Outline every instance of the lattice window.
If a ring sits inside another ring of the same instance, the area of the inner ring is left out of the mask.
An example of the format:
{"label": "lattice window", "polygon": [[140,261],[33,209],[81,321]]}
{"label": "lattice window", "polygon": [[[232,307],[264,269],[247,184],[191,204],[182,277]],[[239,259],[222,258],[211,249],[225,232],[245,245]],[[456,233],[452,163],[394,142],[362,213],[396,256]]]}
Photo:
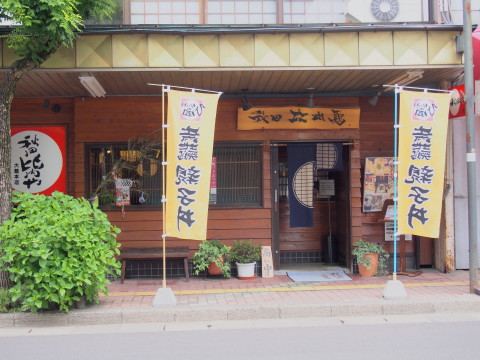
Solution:
{"label": "lattice window", "polygon": [[282,1],[272,0],[169,0],[131,0],[129,4],[129,17],[131,24],[246,24],[307,23],[345,23],[346,0],[286,0]]}
{"label": "lattice window", "polygon": [[[111,181],[102,189],[97,189],[104,179],[109,177],[114,164],[120,159],[127,164],[117,176],[125,180],[130,187],[130,205],[138,205],[145,206],[150,205],[161,206],[162,188],[162,177],[161,154],[158,154],[158,160],[148,159],[139,162],[138,153],[134,150],[128,149],[127,144],[91,144],[86,147],[87,158],[86,197],[98,193],[100,205],[115,205],[115,181]],[[210,189],[210,205],[215,206],[253,207],[261,205],[262,181],[261,147],[257,143],[253,144],[215,144],[213,154],[215,161],[215,173],[216,183],[214,188]]]}
{"label": "lattice window", "polygon": [[322,170],[328,170],[334,168],[337,163],[338,157],[338,151],[334,144],[328,143],[317,143],[317,152],[316,156],[317,162],[317,169]]}
{"label": "lattice window", "polygon": [[[87,165],[88,168],[87,173],[88,178],[86,192],[89,197],[95,194],[98,196],[100,205],[115,205],[115,186],[126,185],[130,188],[130,205],[157,205],[161,204],[162,187],[162,177],[161,154],[159,154],[158,159],[144,159],[140,160],[139,151],[128,149],[127,144],[104,144],[102,145],[91,145],[87,146],[87,152],[88,156]],[[114,181],[111,175],[112,169],[120,162],[124,163],[120,168],[115,175],[121,180]],[[100,188],[101,184],[105,185]]]}
{"label": "lattice window", "polygon": [[308,23],[345,23],[346,0],[283,0],[283,22],[287,24]]}
{"label": "lattice window", "polygon": [[209,0],[208,2],[206,22],[210,24],[276,24],[276,0]]}
{"label": "lattice window", "polygon": [[258,144],[244,145],[219,144],[214,147],[213,157],[215,157],[217,166],[217,195],[216,204],[221,205],[230,204],[238,207],[243,206],[261,205],[261,192],[262,177],[261,148]]}
{"label": "lattice window", "polygon": [[130,18],[131,24],[201,24],[201,2],[197,1],[179,0],[132,0],[130,3]]}

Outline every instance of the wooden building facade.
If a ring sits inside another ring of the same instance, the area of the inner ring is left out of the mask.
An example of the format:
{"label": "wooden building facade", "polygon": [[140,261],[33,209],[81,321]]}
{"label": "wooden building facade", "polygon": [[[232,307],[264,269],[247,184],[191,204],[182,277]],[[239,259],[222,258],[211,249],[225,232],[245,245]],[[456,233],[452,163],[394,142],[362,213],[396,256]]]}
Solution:
{"label": "wooden building facade", "polygon": [[[272,246],[275,251],[275,267],[281,267],[280,263],[301,262],[326,262],[326,237],[334,234],[333,250],[336,263],[351,266],[350,250],[353,243],[361,238],[377,242],[384,242],[384,225],[378,222],[379,213],[362,213],[364,161],[365,157],[387,157],[393,155],[393,96],[385,96],[373,107],[366,97],[317,98],[316,105],[327,107],[360,107],[360,128],[350,130],[237,130],[237,114],[240,103],[238,99],[221,99],[218,107],[214,143],[254,144],[259,150],[261,158],[261,201],[257,205],[245,207],[231,206],[210,206],[207,238],[217,238],[230,245],[236,240],[253,240],[259,244]],[[68,158],[68,193],[76,197],[83,196],[89,198],[87,182],[87,151],[92,144],[125,144],[130,140],[159,130],[161,123],[161,97],[116,97],[101,99],[64,98],[50,99],[52,103],[59,105],[61,110],[55,113],[43,107],[43,99],[15,99],[12,109],[12,126],[30,125],[41,126],[65,126],[67,130]],[[288,202],[280,196],[275,200],[274,186],[280,182],[285,153],[285,143],[329,143],[334,142],[343,144],[343,170],[330,174],[335,183],[335,196],[315,202],[314,226],[310,228],[290,228]],[[123,246],[157,246],[161,245],[162,225],[161,205],[153,206],[132,205],[126,207],[124,216],[120,207],[113,206],[104,208],[112,222],[122,230],[118,237]],[[256,101],[258,106],[302,106],[306,99],[299,98],[264,98]],[[167,239],[167,245],[188,245],[192,256],[198,247],[198,241]],[[411,241],[407,247],[407,253],[414,253]],[[390,244],[385,244],[390,251]]]}
{"label": "wooden building facade", "polygon": [[[62,49],[37,70],[27,73],[19,84],[11,112],[11,126],[65,126],[67,136],[67,192],[74,196],[90,197],[92,188],[91,169],[94,149],[125,148],[129,140],[144,136],[161,129],[162,103],[159,88],[147,84],[155,83],[222,91],[217,111],[214,149],[241,146],[254,150],[258,159],[255,172],[234,174],[239,177],[256,179],[256,198],[252,200],[240,195],[232,201],[210,205],[207,238],[217,238],[230,246],[234,240],[252,239],[259,244],[272,246],[275,268],[290,262],[330,262],[329,252],[334,253],[334,262],[354,269],[350,253],[353,244],[360,239],[384,243],[388,251],[392,251],[392,242],[385,242],[384,224],[379,221],[379,212],[363,212],[365,160],[370,157],[393,157],[393,138],[394,96],[378,85],[401,82],[420,86],[457,78],[462,70],[462,59],[455,47],[455,37],[462,32],[459,26],[397,27],[325,27],[299,32],[292,28],[267,32],[257,28],[240,30],[231,35],[224,29],[179,29],[175,34],[151,31],[118,34],[117,30],[87,33],[78,40],[73,49]],[[289,210],[284,187],[286,156],[285,146],[290,143],[341,144],[342,171],[325,171],[319,175],[335,183],[335,195],[316,198],[314,213],[314,227],[293,229],[289,225]],[[257,107],[304,106],[310,95],[304,90],[314,86],[316,107],[360,108],[359,128],[336,130],[297,129],[279,130],[237,130],[238,110],[242,106],[241,89],[249,88],[250,101]],[[117,206],[103,207],[111,221],[122,230],[118,237],[123,247],[136,246],[160,246],[162,237],[162,210],[158,200],[126,206],[124,215]],[[441,266],[433,261],[431,238],[407,242],[405,250],[413,265],[415,254],[416,265]],[[106,90],[106,97],[90,97],[77,79],[84,73],[96,77]],[[168,239],[167,244],[188,245],[191,259],[198,248],[198,241]],[[16,57],[3,44],[0,67],[6,68]],[[234,166],[222,171],[240,170]],[[436,254],[443,260],[446,254]],[[370,101],[375,94],[378,101]]]}

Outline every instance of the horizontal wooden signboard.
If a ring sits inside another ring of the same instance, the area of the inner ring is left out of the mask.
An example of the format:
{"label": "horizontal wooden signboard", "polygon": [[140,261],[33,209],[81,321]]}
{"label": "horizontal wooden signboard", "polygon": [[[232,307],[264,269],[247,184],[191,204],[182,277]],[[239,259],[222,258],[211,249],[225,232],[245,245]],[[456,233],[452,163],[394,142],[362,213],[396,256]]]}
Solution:
{"label": "horizontal wooden signboard", "polygon": [[344,108],[322,107],[309,108],[288,106],[290,107],[253,107],[245,112],[242,108],[238,108],[238,130],[277,129],[320,129],[329,130],[358,129],[359,125],[360,112],[360,108]]}

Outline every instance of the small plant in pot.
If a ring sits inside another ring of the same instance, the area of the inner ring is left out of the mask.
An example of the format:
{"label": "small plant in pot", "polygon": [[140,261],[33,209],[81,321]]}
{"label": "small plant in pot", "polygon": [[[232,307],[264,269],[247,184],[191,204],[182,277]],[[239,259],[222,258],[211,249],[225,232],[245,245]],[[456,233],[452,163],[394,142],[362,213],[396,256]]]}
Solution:
{"label": "small plant in pot", "polygon": [[201,272],[207,271],[211,275],[222,275],[228,278],[231,278],[229,255],[231,247],[223,244],[217,239],[213,239],[211,240],[206,240],[201,242],[198,249],[193,258],[194,272],[197,276]]}
{"label": "small plant in pot", "polygon": [[356,257],[360,275],[363,276],[383,276],[388,274],[387,267],[387,261],[390,255],[385,250],[382,245],[378,243],[374,243],[362,240],[358,240],[354,245],[352,251],[352,255]]}
{"label": "small plant in pot", "polygon": [[261,256],[261,245],[254,245],[253,240],[245,241],[239,241],[235,240],[232,247],[231,252],[230,259],[236,263],[238,274],[239,279],[251,279],[255,277],[255,267],[256,261],[260,260]]}

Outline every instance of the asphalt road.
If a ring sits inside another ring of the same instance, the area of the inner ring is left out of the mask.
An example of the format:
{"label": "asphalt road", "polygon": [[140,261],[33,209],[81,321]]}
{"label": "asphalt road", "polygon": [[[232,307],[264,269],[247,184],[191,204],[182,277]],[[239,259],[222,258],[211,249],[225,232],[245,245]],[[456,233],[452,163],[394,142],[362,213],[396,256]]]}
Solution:
{"label": "asphalt road", "polygon": [[143,324],[67,327],[8,329],[0,329],[0,360],[87,359],[91,360],[150,359],[263,359],[346,359],[350,360],[375,359],[401,360],[410,359],[458,359],[467,360],[480,358],[480,347],[478,341],[480,330],[480,319],[478,314],[449,314],[431,315],[372,317],[316,318],[281,320],[235,321],[165,324]]}

